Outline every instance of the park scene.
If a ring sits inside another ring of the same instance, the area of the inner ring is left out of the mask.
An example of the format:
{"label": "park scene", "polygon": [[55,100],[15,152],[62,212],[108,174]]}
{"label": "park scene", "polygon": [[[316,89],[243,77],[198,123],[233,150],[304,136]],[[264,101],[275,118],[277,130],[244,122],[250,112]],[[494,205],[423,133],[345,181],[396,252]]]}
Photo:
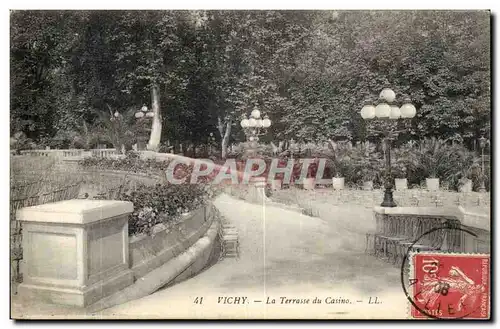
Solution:
{"label": "park scene", "polygon": [[[328,319],[489,318],[489,260],[491,241],[491,108],[490,11],[349,11],[225,10],[55,11],[15,10],[10,13],[10,265],[11,319]],[[478,255],[477,268],[443,265],[450,277],[433,283],[425,303],[415,296],[413,255],[427,255]],[[455,297],[452,310],[419,308]]]}

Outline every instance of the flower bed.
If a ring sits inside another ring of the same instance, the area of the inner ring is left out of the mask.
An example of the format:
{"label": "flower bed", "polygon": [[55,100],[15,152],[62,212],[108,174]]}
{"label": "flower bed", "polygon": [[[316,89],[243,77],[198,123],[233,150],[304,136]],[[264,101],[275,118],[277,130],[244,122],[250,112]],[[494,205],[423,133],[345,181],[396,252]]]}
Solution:
{"label": "flower bed", "polygon": [[[135,235],[142,234],[151,235],[153,228],[159,224],[165,224],[169,225],[182,219],[182,215],[203,207],[212,199],[216,192],[214,188],[206,184],[171,184],[167,182],[162,182],[160,178],[164,175],[163,171],[167,168],[169,161],[158,161],[154,159],[140,159],[136,154],[131,154],[122,159],[86,158],[80,162],[80,166],[87,170],[100,170],[104,175],[122,173],[123,180],[108,187],[108,192],[114,193],[101,193],[95,198],[106,199],[113,199],[133,202],[134,210],[129,219],[129,235]],[[143,181],[148,177],[157,183],[155,184]],[[132,188],[128,183],[127,178],[135,181]],[[144,180],[135,176],[145,174]],[[179,175],[185,175],[185,171]]]}
{"label": "flower bed", "polygon": [[180,217],[176,220],[165,223],[156,224],[151,230],[152,234],[138,234],[130,239],[130,257],[131,267],[136,278],[140,278],[153,269],[158,267],[175,257],[195,243],[200,238],[205,234],[208,229],[212,224],[213,216],[212,205],[205,205]]}

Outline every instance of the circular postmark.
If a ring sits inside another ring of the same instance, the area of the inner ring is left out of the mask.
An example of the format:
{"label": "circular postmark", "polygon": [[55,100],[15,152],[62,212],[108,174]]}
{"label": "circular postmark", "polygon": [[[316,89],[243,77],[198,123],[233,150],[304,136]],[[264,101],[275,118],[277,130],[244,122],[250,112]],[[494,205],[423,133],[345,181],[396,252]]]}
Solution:
{"label": "circular postmark", "polygon": [[[469,255],[453,251],[456,246],[451,244],[447,249],[435,248],[425,249],[421,242],[440,235],[445,239],[449,236],[463,236],[464,233],[476,237],[475,233],[457,223],[449,224],[433,228],[423,233],[408,246],[401,262],[401,282],[403,290],[410,304],[412,318],[418,318],[445,319],[482,318],[483,309],[490,306],[484,306],[484,298],[488,303],[487,289],[489,285],[489,276],[484,284],[478,284],[484,280],[477,270],[482,268],[482,260],[479,256]],[[489,259],[487,268],[489,272]]]}

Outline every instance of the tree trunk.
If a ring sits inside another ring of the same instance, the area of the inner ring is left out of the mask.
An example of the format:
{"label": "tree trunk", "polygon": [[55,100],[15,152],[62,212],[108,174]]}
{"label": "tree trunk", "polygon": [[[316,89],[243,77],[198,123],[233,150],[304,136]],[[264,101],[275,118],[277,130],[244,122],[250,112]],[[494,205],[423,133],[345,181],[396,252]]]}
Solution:
{"label": "tree trunk", "polygon": [[224,137],[224,127],[220,116],[218,116],[218,125],[217,127],[219,131],[221,139],[225,138]]}
{"label": "tree trunk", "polygon": [[84,151],[86,151],[90,150],[90,136],[87,124],[86,124],[85,120],[83,120],[84,138]]}
{"label": "tree trunk", "polygon": [[224,135],[222,139],[221,148],[221,155],[224,160],[227,156],[227,152],[229,139],[231,131],[232,125],[231,127],[231,122],[229,119],[226,124],[226,127]]}
{"label": "tree trunk", "polygon": [[160,98],[158,89],[158,85],[156,83],[152,83],[151,88],[151,92],[152,110],[154,114],[150,138],[147,147],[148,150],[158,151],[160,143],[161,138],[162,126],[162,121],[160,107]]}

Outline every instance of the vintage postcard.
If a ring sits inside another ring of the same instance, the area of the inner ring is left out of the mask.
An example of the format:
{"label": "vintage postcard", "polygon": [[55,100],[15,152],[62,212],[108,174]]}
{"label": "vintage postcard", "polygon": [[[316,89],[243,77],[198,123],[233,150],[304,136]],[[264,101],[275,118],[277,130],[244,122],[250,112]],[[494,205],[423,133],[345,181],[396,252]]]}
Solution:
{"label": "vintage postcard", "polygon": [[272,319],[379,320],[491,320],[491,244],[491,12],[481,10],[11,10],[10,15],[10,300],[11,319],[204,319],[239,320]]}

